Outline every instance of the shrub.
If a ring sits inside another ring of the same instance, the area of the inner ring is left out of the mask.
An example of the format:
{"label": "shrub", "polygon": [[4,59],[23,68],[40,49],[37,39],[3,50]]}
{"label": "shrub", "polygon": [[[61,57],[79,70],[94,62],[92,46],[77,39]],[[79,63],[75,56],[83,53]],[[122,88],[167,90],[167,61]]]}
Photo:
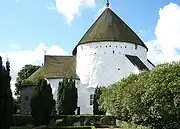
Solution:
{"label": "shrub", "polygon": [[2,59],[0,56],[0,129],[9,129],[11,124],[12,118],[13,107],[12,100],[12,93],[10,87],[10,79],[11,81],[10,72],[10,65],[8,61],[6,63],[6,69],[3,65],[2,63]]}
{"label": "shrub", "polygon": [[58,92],[57,105],[58,110],[59,114],[70,115],[74,115],[75,113],[75,111],[77,107],[77,88],[75,86],[75,80],[72,79],[72,78],[68,80],[69,79],[64,78],[62,82],[59,82]]}
{"label": "shrub", "polygon": [[21,126],[29,124],[32,124],[32,116],[28,115],[13,115],[12,119],[12,123],[11,126]]}
{"label": "shrub", "polygon": [[32,98],[30,106],[31,108],[31,114],[33,118],[33,123],[35,126],[44,125],[48,125],[50,123],[51,115],[53,108],[54,105],[53,100],[52,90],[50,84],[47,84],[47,81],[45,79],[41,79],[38,83],[35,89],[34,88],[34,93]]}
{"label": "shrub", "polygon": [[101,94],[101,92],[103,88],[101,87],[96,87],[94,96],[93,107],[93,114],[96,115],[103,115],[106,113],[104,111],[100,110],[99,106],[100,106],[98,102]]}
{"label": "shrub", "polygon": [[112,123],[116,124],[115,123],[116,118],[113,116],[97,115],[60,115],[55,118],[57,119],[61,119],[65,120],[61,123],[64,123],[60,125],[65,126],[71,126],[74,124],[72,123],[79,122],[81,123],[81,126],[84,126],[85,123],[88,123],[88,121],[94,125],[99,125],[100,121],[100,119],[104,117],[108,117],[110,122],[108,123]]}
{"label": "shrub", "polygon": [[142,124],[140,125],[148,126],[155,129],[179,129],[180,127],[180,75],[179,71],[180,71],[180,62],[173,62],[171,63],[161,64],[157,66],[157,67],[150,71],[142,72],[138,75],[131,75],[125,79],[122,79],[121,81],[106,89],[105,89],[100,97],[101,108],[107,111],[108,110],[111,114],[116,116],[119,119],[123,121],[130,122],[137,124]]}

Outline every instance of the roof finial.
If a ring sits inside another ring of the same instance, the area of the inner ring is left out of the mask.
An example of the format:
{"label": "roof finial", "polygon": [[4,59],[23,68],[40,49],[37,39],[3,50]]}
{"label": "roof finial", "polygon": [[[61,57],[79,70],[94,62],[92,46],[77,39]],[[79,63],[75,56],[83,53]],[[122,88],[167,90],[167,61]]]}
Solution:
{"label": "roof finial", "polygon": [[109,0],[107,0],[106,6],[108,9],[109,5]]}

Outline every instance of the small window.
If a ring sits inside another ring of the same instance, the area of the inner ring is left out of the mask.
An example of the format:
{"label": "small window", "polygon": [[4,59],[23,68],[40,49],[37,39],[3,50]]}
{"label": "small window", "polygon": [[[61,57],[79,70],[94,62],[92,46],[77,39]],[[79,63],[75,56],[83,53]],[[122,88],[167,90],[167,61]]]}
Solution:
{"label": "small window", "polygon": [[111,47],[111,45],[108,46]]}
{"label": "small window", "polygon": [[106,52],[103,53],[106,54]]}
{"label": "small window", "polygon": [[117,49],[117,46],[116,47]]}
{"label": "small window", "polygon": [[126,46],[125,47],[126,49]]}
{"label": "small window", "polygon": [[96,53],[95,52],[95,54],[96,54]]}
{"label": "small window", "polygon": [[118,72],[120,69],[121,68],[118,68]]}
{"label": "small window", "polygon": [[137,44],[135,44],[135,49],[137,49]]}
{"label": "small window", "polygon": [[106,46],[107,48],[107,45]]}
{"label": "small window", "polygon": [[122,46],[121,47],[122,49]]}
{"label": "small window", "polygon": [[102,47],[101,45],[100,47]]}
{"label": "small window", "polygon": [[28,101],[28,96],[25,96],[25,100]]}
{"label": "small window", "polygon": [[98,46],[95,47],[98,48]]}
{"label": "small window", "polygon": [[113,49],[113,55],[115,51]]}
{"label": "small window", "polygon": [[91,94],[90,97],[90,105],[93,105],[94,98],[94,94]]}

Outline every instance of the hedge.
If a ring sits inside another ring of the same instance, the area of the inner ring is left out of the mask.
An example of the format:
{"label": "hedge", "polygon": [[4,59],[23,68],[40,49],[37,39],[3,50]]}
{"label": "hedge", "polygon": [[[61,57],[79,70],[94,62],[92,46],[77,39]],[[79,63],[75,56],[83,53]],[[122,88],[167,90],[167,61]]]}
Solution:
{"label": "hedge", "polygon": [[80,125],[83,126],[88,126],[93,125],[98,126],[100,123],[101,118],[104,118],[108,120],[107,126],[108,125],[116,125],[116,118],[114,116],[100,115],[58,115],[60,116],[56,116],[56,120],[61,119],[63,119],[63,123],[62,121],[61,126],[71,126],[74,124],[72,123],[79,122],[80,122]]}
{"label": "hedge", "polygon": [[[45,126],[42,126],[34,128],[33,129],[97,129],[93,126],[48,126],[50,127]],[[9,129],[32,129],[32,128],[33,127],[30,128],[25,126],[23,127],[12,127]]]}
{"label": "hedge", "polygon": [[32,116],[28,115],[13,115],[12,119],[12,123],[11,126],[21,126],[25,125],[32,124]]}
{"label": "hedge", "polygon": [[[56,115],[56,120],[61,119],[63,119],[63,122],[58,125],[63,126],[71,126],[76,122],[80,122],[80,125],[82,126],[99,125],[99,123],[101,119],[101,118],[105,118],[109,119],[109,125],[115,125],[115,120],[117,119],[113,116],[99,115],[58,115],[57,117]],[[12,126],[21,126],[25,125],[32,124],[32,116],[28,115],[13,115]],[[89,123],[93,122],[92,123],[92,124]],[[89,121],[91,122],[88,122]]]}

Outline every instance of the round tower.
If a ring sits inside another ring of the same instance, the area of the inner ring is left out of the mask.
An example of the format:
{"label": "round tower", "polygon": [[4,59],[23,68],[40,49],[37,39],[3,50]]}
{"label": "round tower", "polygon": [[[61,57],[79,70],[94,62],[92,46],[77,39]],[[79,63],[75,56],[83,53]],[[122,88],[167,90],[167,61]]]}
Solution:
{"label": "round tower", "polygon": [[[79,93],[80,105],[84,106],[83,103],[88,103],[88,105],[95,88],[98,86],[108,86],[118,81],[122,78],[127,76],[131,73],[133,73],[138,70],[148,70],[152,68],[147,61],[147,53],[148,49],[141,39],[137,36],[133,30],[120,18],[109,8],[109,1],[107,7],[104,11],[95,22],[89,29],[82,38],[74,49],[73,51],[73,55],[76,56],[76,72],[81,81],[82,85],[79,89],[81,93]],[[92,107],[88,109],[91,113],[92,111]],[[82,96],[84,98],[80,98],[83,93],[86,96]],[[85,112],[88,113],[89,111]]]}

